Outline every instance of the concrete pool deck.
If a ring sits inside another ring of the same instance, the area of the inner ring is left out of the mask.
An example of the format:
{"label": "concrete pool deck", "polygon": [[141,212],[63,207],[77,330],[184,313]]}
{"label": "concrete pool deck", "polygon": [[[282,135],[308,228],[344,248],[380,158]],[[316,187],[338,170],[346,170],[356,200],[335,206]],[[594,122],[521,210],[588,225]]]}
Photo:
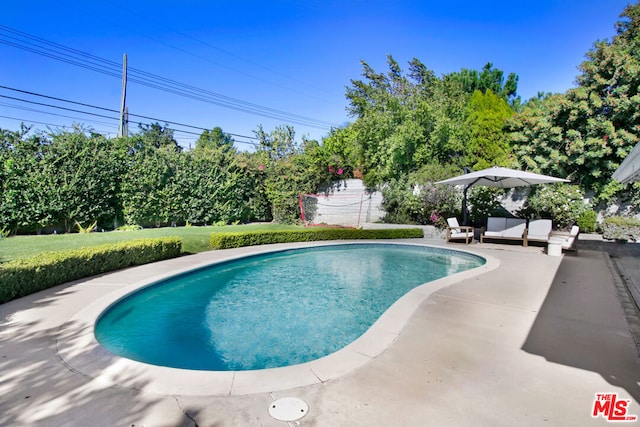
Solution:
{"label": "concrete pool deck", "polygon": [[[268,406],[280,397],[300,397],[310,406],[307,415],[289,425],[327,426],[428,425],[448,426],[543,425],[579,426],[608,424],[603,417],[591,418],[595,393],[617,393],[619,399],[631,399],[628,414],[640,416],[640,360],[616,288],[616,278],[609,257],[600,251],[581,250],[577,256],[548,257],[539,248],[493,245],[444,245],[443,240],[413,239],[405,241],[470,251],[496,259],[500,265],[475,276],[460,277],[404,309],[414,311],[404,325],[381,342],[373,340],[343,359],[335,359],[326,369],[334,372],[302,386],[295,374],[289,389],[284,378],[276,391],[270,379],[265,386],[236,378],[241,387],[222,396],[220,384],[214,379],[202,381],[203,392],[168,393],[144,375],[131,377],[129,370],[108,357],[96,368],[90,351],[84,353],[73,347],[86,336],[83,312],[137,283],[157,279],[162,275],[211,262],[212,258],[224,255],[238,256],[255,250],[213,251],[65,284],[0,306],[0,425],[209,426],[284,426],[288,423],[270,418]],[[348,363],[353,358],[360,360],[354,366]],[[632,262],[624,270],[634,269]]]}

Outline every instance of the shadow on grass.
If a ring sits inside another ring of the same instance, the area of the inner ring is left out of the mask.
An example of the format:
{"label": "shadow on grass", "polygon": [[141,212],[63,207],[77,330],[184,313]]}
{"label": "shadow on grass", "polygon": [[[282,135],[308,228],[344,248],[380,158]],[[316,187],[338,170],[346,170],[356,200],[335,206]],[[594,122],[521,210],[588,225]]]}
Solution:
{"label": "shadow on grass", "polygon": [[[640,359],[637,353],[609,271],[601,255],[597,252],[581,250],[579,256],[565,257],[560,265],[550,289],[523,346],[523,350],[543,357],[551,362],[599,373],[610,384],[624,388],[636,401],[640,403]],[[605,268],[599,269],[589,268],[590,263],[601,263]],[[611,390],[599,390],[596,392],[607,392]]]}

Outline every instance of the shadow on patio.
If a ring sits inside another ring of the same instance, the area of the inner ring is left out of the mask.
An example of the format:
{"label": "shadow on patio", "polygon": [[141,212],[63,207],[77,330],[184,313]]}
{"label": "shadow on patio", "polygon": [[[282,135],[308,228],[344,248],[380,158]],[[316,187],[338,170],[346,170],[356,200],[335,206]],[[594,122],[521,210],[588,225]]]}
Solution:
{"label": "shadow on patio", "polygon": [[[57,353],[58,340],[64,342],[81,332],[79,326],[70,321],[64,321],[64,307],[70,300],[78,303],[80,296],[74,282],[0,305],[0,409],[0,425],[29,425],[50,426],[73,425],[110,425],[115,419],[122,425],[133,425],[150,418],[157,421],[163,416],[172,425],[194,425],[180,410],[174,398],[160,396],[141,396],[139,391],[124,387],[118,388],[107,385],[72,370],[61,361]],[[158,417],[152,414],[159,412]]]}
{"label": "shadow on patio", "polygon": [[579,256],[565,256],[557,272],[550,289],[522,348],[529,353],[542,356],[548,361],[598,373],[610,384],[624,388],[636,401],[640,401],[640,361],[608,268],[599,268],[604,265],[601,253],[588,250],[581,250]]}

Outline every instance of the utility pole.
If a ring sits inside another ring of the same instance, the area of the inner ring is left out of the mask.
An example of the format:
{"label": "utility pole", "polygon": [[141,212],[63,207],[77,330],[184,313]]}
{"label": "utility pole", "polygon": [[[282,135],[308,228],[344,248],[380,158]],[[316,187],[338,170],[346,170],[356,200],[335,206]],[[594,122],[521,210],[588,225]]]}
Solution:
{"label": "utility pole", "polygon": [[125,106],[124,119],[124,129],[123,136],[128,136],[128,129],[129,115],[128,106]]}
{"label": "utility pole", "polygon": [[128,136],[128,107],[126,107],[126,97],[127,75],[127,57],[126,52],[123,56],[123,67],[122,88],[122,92],[120,112],[120,121],[118,133],[118,137]]}

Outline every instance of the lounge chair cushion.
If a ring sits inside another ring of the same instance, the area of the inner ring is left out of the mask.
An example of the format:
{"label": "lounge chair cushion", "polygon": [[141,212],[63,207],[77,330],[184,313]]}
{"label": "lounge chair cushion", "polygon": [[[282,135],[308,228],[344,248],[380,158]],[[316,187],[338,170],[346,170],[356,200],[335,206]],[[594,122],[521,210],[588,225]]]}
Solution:
{"label": "lounge chair cushion", "polygon": [[459,227],[459,224],[457,218],[453,217],[447,219],[447,223],[450,228],[455,228]]}
{"label": "lounge chair cushion", "polygon": [[485,234],[487,237],[489,232],[497,232],[502,233],[506,228],[506,218],[498,217],[489,217],[487,221],[487,228]]}
{"label": "lounge chair cushion", "polygon": [[459,232],[454,232],[452,231],[449,236],[449,240],[456,239],[463,239],[472,238],[472,234],[471,233]]}
{"label": "lounge chair cushion", "polygon": [[512,218],[506,218],[506,228],[503,233],[502,236],[506,238],[520,238],[524,235],[526,227],[526,219]]}
{"label": "lounge chair cushion", "polygon": [[550,236],[552,231],[552,219],[535,219],[529,221],[527,237],[528,241],[529,240],[544,242],[548,242]]}
{"label": "lounge chair cushion", "polygon": [[487,228],[481,236],[481,242],[485,238],[510,239],[522,239],[526,246],[526,219],[497,217],[489,217],[487,220]]}

